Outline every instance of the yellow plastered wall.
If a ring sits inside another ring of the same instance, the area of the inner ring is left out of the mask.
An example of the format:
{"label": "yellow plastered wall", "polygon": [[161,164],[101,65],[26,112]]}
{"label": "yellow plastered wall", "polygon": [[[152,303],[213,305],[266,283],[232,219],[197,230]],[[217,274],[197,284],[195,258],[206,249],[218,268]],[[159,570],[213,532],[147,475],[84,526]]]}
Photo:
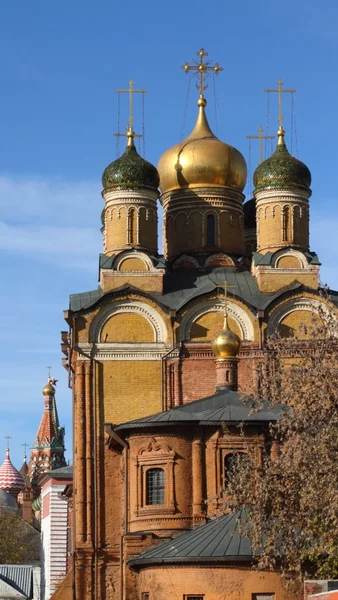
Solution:
{"label": "yellow plastered wall", "polygon": [[101,332],[101,342],[133,343],[138,342],[143,343],[156,341],[154,329],[151,323],[144,317],[138,314],[125,312],[123,313],[113,315],[104,325]]}
{"label": "yellow plastered wall", "polygon": [[229,212],[225,212],[225,211],[220,214],[220,247],[225,249],[226,252],[242,253],[244,249],[244,228],[241,226],[239,218],[235,213],[231,221]]}
{"label": "yellow plastered wall", "polygon": [[127,210],[125,207],[121,207],[119,210],[115,208],[111,212],[108,209],[108,213],[106,216],[106,239],[107,253],[108,253],[115,249],[120,249],[126,247],[127,241]]}
{"label": "yellow plastered wall", "polygon": [[318,315],[310,311],[302,310],[298,310],[290,313],[282,320],[279,326],[279,332],[282,337],[289,337],[294,336],[298,339],[308,339],[312,338],[311,332],[314,327],[322,325],[322,322]]}
{"label": "yellow plastered wall", "polygon": [[[224,321],[224,314],[218,311],[212,311],[214,312],[209,312],[199,318],[193,323],[190,334],[191,341],[207,341],[212,340],[223,327]],[[241,338],[241,331],[237,322],[229,316],[229,326],[232,331]]]}
{"label": "yellow plastered wall", "polygon": [[256,277],[258,285],[261,291],[266,292],[276,291],[296,281],[306,286],[316,289],[318,288],[318,274],[315,272],[310,272],[305,269],[296,273],[279,273],[277,269],[272,269],[268,271],[259,273]]}
{"label": "yellow plastered wall", "polygon": [[104,422],[120,423],[153,414],[162,410],[161,399],[161,361],[148,360],[150,361],[134,360],[136,361],[107,361],[101,363],[100,376],[98,379],[98,390],[99,398],[104,400]]}
{"label": "yellow plastered wall", "polygon": [[300,261],[297,257],[291,256],[283,256],[278,260],[277,264],[277,268],[293,268],[298,269],[302,268],[302,265]]}
{"label": "yellow plastered wall", "polygon": [[147,210],[142,206],[139,212],[139,242],[140,246],[145,247],[157,252],[157,219],[155,210]]}
{"label": "yellow plastered wall", "polygon": [[148,267],[145,262],[138,258],[127,258],[121,263],[119,271],[121,272],[132,271],[136,272],[149,271]]}

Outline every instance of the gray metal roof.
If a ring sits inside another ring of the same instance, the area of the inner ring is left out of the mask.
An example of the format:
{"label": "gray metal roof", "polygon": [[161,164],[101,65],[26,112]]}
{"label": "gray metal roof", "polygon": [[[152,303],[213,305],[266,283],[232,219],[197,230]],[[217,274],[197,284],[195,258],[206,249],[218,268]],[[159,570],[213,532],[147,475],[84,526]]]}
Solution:
{"label": "gray metal roof", "polygon": [[[238,297],[254,309],[264,309],[274,300],[286,292],[302,287],[300,283],[296,282],[287,288],[273,293],[261,292],[255,279],[249,271],[240,271],[235,268],[217,268],[209,273],[200,273],[196,271],[183,272],[177,271],[167,273],[164,278],[164,294],[149,292],[145,294],[153,299],[166,308],[178,310],[194,298],[211,292],[218,288],[224,289],[224,280],[227,279],[229,286],[229,296]],[[100,287],[95,290],[78,294],[70,295],[70,310],[75,312],[89,309],[105,295]],[[132,285],[123,287],[124,292],[127,288],[137,291]],[[115,295],[120,290],[114,290]]]}
{"label": "gray metal roof", "polygon": [[253,555],[251,540],[241,535],[247,518],[247,513],[243,509],[233,514],[226,515],[211,521],[191,531],[179,535],[169,542],[165,542],[147,551],[128,561],[128,567],[138,567],[153,564],[220,562],[252,561]]}
{"label": "gray metal roof", "polygon": [[73,475],[73,465],[69,465],[65,466],[49,471],[49,474],[54,477],[57,476],[67,476],[72,477]]}
{"label": "gray metal roof", "polygon": [[195,423],[201,425],[210,425],[222,423],[238,423],[247,422],[251,423],[276,421],[279,417],[281,413],[286,408],[282,405],[276,405],[272,406],[267,402],[260,401],[236,391],[225,389],[211,396],[162,412],[125,423],[123,423],[115,427],[115,431],[137,428],[145,428],[155,426],[159,426],[176,425],[180,423]]}
{"label": "gray metal roof", "polygon": [[[23,597],[32,598],[32,582],[33,566],[29,565],[0,565],[0,597],[18,597],[20,593]],[[8,585],[12,590],[12,595],[8,596]]]}

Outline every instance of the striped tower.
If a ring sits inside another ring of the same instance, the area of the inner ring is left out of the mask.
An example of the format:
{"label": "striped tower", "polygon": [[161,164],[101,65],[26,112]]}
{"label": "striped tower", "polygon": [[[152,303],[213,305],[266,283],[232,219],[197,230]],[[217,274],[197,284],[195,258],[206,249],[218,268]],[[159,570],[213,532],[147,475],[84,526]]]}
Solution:
{"label": "striped tower", "polygon": [[4,462],[0,468],[0,488],[6,491],[10,494],[17,500],[18,495],[25,485],[24,479],[17,469],[15,468],[10,459],[9,449],[7,446],[6,452],[6,456]]}

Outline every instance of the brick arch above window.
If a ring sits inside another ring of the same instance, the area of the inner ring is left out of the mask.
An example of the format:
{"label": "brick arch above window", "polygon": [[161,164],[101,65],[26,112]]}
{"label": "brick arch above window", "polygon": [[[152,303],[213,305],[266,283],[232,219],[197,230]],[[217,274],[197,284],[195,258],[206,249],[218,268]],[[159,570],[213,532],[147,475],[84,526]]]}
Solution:
{"label": "brick arch above window", "polygon": [[124,313],[135,313],[146,318],[154,330],[154,341],[158,343],[165,343],[167,340],[167,331],[166,326],[162,317],[152,306],[140,301],[130,301],[121,301],[110,304],[101,309],[101,310],[95,318],[92,324],[90,332],[90,341],[93,343],[98,343],[101,338],[101,334],[104,324],[114,315]]}

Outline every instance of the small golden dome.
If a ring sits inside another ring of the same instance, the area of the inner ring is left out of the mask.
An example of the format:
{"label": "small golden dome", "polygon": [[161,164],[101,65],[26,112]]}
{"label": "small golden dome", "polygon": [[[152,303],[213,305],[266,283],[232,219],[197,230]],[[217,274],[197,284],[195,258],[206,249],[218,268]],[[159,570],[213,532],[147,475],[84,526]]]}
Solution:
{"label": "small golden dome", "polygon": [[44,388],[43,388],[42,392],[43,396],[54,396],[55,394],[55,389],[52,385],[48,379],[48,382]]}
{"label": "small golden dome", "polygon": [[235,333],[230,330],[228,323],[228,317],[226,314],[225,316],[223,329],[218,333],[216,338],[211,342],[212,349],[217,359],[233,358],[236,357],[239,351],[240,347],[240,339]]}
{"label": "small golden dome", "polygon": [[162,193],[181,188],[212,187],[219,186],[231,188],[241,193],[246,183],[247,171],[245,159],[237,149],[219,140],[212,132],[209,126],[205,112],[206,100],[201,97],[198,102],[199,112],[195,126],[192,132],[186,140],[167,150],[160,159],[157,167],[160,177],[160,188]]}

